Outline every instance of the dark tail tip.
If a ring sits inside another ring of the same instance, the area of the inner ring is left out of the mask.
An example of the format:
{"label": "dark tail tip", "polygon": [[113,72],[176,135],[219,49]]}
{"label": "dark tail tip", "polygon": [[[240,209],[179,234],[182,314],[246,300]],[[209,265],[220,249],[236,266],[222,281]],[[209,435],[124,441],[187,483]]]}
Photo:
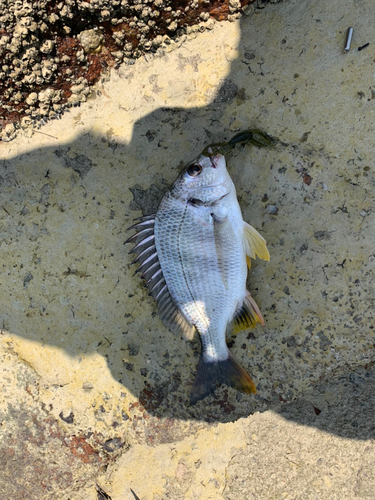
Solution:
{"label": "dark tail tip", "polygon": [[256,387],[249,375],[240,365],[228,351],[229,355],[226,360],[215,362],[205,362],[203,356],[201,355],[198,365],[196,377],[192,389],[190,397],[190,404],[192,405],[214,392],[218,385],[225,384],[234,388],[242,392],[256,394]]}

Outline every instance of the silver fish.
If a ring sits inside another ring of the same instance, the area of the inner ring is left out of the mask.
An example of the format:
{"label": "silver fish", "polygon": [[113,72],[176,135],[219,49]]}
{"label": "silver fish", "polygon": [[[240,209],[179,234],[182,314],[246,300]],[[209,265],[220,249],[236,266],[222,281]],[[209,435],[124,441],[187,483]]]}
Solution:
{"label": "silver fish", "polygon": [[233,182],[227,171],[224,155],[239,142],[250,142],[259,146],[272,146],[269,137],[257,129],[236,135],[230,142],[209,146],[193,161],[185,167],[162,200],[155,215],[141,217],[139,222],[132,226],[137,232],[125,242],[136,242],[130,253],[138,254],[133,262],[141,263],[136,272],[140,272],[150,292],[157,302],[161,318],[165,325],[177,334],[183,334],[189,339],[198,331],[202,346],[196,377],[192,387],[189,403],[193,404],[215,390],[217,384],[224,383],[246,393],[256,393],[255,385],[245,370],[239,365],[230,352],[226,343],[226,335],[254,326],[258,322],[264,325],[264,320],[256,303],[246,288],[247,269],[250,265],[250,258],[270,259],[264,238],[251,226],[243,221]]}

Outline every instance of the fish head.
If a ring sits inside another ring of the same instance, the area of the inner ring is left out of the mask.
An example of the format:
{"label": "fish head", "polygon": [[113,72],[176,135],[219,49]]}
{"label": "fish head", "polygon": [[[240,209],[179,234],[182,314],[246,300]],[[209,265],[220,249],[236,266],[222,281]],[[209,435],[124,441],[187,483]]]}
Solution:
{"label": "fish head", "polygon": [[206,205],[212,203],[226,195],[234,189],[234,186],[226,167],[226,163],[224,155],[220,153],[214,145],[205,149],[196,159],[188,163],[182,171],[173,186],[173,195],[184,200],[193,200],[198,204]]}

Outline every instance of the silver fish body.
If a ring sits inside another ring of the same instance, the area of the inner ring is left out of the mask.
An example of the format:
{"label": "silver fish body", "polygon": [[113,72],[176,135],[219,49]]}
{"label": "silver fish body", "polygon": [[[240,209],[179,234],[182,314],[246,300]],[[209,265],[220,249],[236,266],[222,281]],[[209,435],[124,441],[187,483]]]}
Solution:
{"label": "silver fish body", "polygon": [[138,232],[127,241],[136,241],[135,252],[148,287],[158,303],[161,318],[172,331],[191,337],[196,330],[201,338],[202,349],[196,377],[192,390],[190,401],[194,403],[214,391],[217,383],[225,383],[245,392],[256,393],[255,386],[246,371],[235,361],[226,344],[226,334],[256,325],[256,321],[264,324],[262,316],[254,300],[246,289],[247,268],[251,257],[269,258],[265,240],[250,226],[243,221],[241,211],[237,200],[235,187],[227,171],[224,156],[208,148],[202,155],[186,166],[161,202],[154,217],[144,218],[134,226]]}
{"label": "silver fish body", "polygon": [[[160,205],[155,220],[155,240],[159,259],[169,291],[188,323],[194,325],[200,335],[203,346],[203,356],[206,361],[220,361],[228,358],[228,350],[225,340],[227,325],[232,319],[236,311],[242,304],[246,294],[246,284],[247,266],[240,228],[243,222],[233,183],[226,171],[224,156],[212,158],[203,157],[198,161],[204,168],[200,176],[206,175],[207,186],[195,186],[188,176],[183,176],[177,187],[165,196]],[[211,181],[208,174],[214,174]],[[211,161],[217,166],[212,168]]]}

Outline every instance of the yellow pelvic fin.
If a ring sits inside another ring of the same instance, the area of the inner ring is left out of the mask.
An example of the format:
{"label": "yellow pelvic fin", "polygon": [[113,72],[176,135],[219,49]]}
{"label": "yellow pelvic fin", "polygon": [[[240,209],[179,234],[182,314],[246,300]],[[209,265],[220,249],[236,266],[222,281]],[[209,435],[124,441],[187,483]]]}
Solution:
{"label": "yellow pelvic fin", "polygon": [[244,246],[246,254],[246,258],[248,267],[250,268],[250,258],[255,259],[257,255],[260,258],[264,260],[269,261],[270,257],[268,250],[266,246],[266,242],[264,238],[250,225],[244,222]]}
{"label": "yellow pelvic fin", "polygon": [[232,329],[231,334],[236,334],[243,330],[255,327],[256,323],[258,322],[264,325],[265,323],[262,315],[257,304],[248,291],[246,291],[246,295],[241,309],[236,315],[233,321],[233,325]]}

